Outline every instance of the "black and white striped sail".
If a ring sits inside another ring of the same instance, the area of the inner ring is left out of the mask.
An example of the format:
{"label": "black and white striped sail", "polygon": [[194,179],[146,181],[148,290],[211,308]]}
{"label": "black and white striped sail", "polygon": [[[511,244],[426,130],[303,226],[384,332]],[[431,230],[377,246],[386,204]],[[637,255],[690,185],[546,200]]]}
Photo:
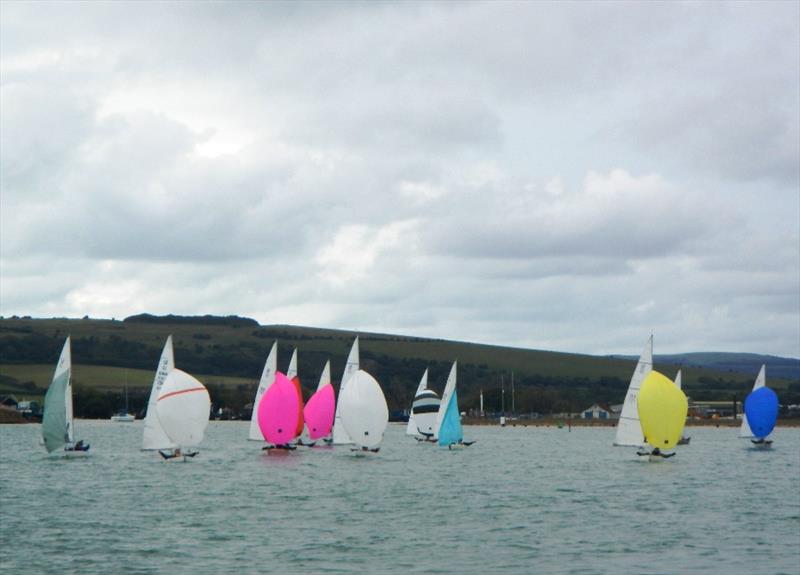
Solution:
{"label": "black and white striped sail", "polygon": [[437,414],[439,410],[440,402],[439,396],[432,390],[427,389],[428,370],[426,369],[421,380],[413,401],[407,429],[407,434],[416,436],[421,435],[432,437],[435,431]]}
{"label": "black and white striped sail", "polygon": [[652,353],[653,349],[653,337],[651,334],[640,357],[633,374],[627,391],[619,421],[615,438],[614,445],[619,446],[631,446],[640,447],[645,444],[637,407],[637,397],[642,383],[648,374],[652,371],[653,365]]}

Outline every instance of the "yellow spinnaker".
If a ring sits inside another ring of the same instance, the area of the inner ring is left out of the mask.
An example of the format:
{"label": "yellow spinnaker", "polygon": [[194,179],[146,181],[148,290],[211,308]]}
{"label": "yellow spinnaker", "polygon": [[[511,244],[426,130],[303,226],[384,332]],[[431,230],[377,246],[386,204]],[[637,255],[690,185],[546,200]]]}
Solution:
{"label": "yellow spinnaker", "polygon": [[680,438],[685,424],[688,408],[688,403],[685,394],[668,378],[662,374],[653,370],[647,376],[642,383],[637,400],[637,405],[641,426],[646,442],[653,446],[662,449],[668,449],[674,447]]}

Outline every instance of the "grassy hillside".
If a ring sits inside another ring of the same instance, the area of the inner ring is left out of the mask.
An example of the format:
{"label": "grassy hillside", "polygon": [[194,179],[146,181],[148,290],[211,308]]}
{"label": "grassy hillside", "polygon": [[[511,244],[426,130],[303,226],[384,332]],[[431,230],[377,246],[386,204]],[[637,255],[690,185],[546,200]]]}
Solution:
{"label": "grassy hillside", "polygon": [[[196,318],[138,316],[121,321],[85,319],[40,319],[22,318],[0,319],[0,394],[10,392],[27,397],[44,394],[66,334],[72,335],[75,392],[90,395],[100,412],[102,404],[118,407],[122,401],[121,391],[127,379],[131,404],[136,410],[143,407],[166,336],[173,334],[176,366],[197,376],[210,387],[215,404],[239,409],[251,400],[270,345],[278,339],[278,368],[285,371],[293,348],[299,348],[299,374],[308,397],[314,388],[326,360],[331,360],[333,382],[337,385],[355,332],[282,325],[262,326],[245,318],[200,317]],[[430,368],[429,386],[441,392],[452,360],[459,360],[459,399],[463,409],[477,408],[479,392],[483,388],[486,410],[500,409],[501,379],[506,387],[506,409],[510,408],[510,379],[513,371],[517,411],[555,412],[580,410],[595,402],[621,403],[634,365],[635,360],[531,350],[381,334],[360,333],[361,365],[382,383],[391,410],[406,408],[425,368]],[[685,366],[683,374],[684,387],[694,399],[742,399],[752,385],[753,375]],[[783,401],[800,402],[800,383],[770,377],[770,385],[779,390]],[[671,378],[678,369],[671,365],[655,365]]]}

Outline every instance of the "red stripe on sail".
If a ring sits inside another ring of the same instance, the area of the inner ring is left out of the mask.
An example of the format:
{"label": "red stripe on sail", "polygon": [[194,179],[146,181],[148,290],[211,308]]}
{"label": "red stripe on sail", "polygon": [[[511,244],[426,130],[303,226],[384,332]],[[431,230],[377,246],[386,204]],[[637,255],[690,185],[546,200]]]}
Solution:
{"label": "red stripe on sail", "polygon": [[159,397],[157,401],[160,401],[166,398],[177,395],[197,391],[208,391],[203,387],[199,387],[197,388],[193,388],[172,392],[165,395]]}

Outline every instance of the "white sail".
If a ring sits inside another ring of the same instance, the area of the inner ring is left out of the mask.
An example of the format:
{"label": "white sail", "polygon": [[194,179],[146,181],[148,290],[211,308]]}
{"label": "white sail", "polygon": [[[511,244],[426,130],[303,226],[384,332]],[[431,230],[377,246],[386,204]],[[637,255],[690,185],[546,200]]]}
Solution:
{"label": "white sail", "polygon": [[286,377],[292,379],[297,376],[297,348],[294,348],[294,351],[292,353],[292,359],[289,360],[289,369],[286,370]]}
{"label": "white sail", "polygon": [[[409,417],[406,432],[406,434],[415,436],[419,434],[418,432],[416,423],[414,419],[413,408],[413,398],[412,401],[412,405],[409,411]],[[414,398],[427,388],[428,376],[428,371],[427,367],[423,374],[417,389],[414,395]]]}
{"label": "white sail", "polygon": [[682,389],[682,370],[679,369],[679,370],[676,375],[676,377],[674,381],[674,383],[678,389]]}
{"label": "white sail", "polygon": [[165,433],[157,416],[156,409],[157,400],[167,376],[174,368],[172,335],[169,335],[166,341],[157,367],[148,402],[144,426],[142,450],[172,449],[176,446]]}
{"label": "white sail", "polygon": [[624,402],[617,429],[614,445],[619,446],[633,446],[640,447],[644,445],[644,438],[639,418],[637,406],[637,396],[643,380],[652,371],[653,365],[652,353],[653,349],[653,337],[651,334],[640,357],[630,381]]}
{"label": "white sail", "polygon": [[342,419],[340,409],[342,395],[346,389],[350,379],[359,369],[359,339],[356,337],[348,356],[339,389],[339,402],[337,403],[333,429],[333,444],[351,444],[353,441],[342,423]]}
{"label": "white sail", "polygon": [[[744,438],[750,438],[754,437],[745,413],[744,412],[744,400],[742,403],[742,423],[740,428],[739,437]],[[762,365],[751,392],[765,385],[765,365]]]}
{"label": "white sail", "polygon": [[437,415],[433,438],[438,440],[439,431],[449,403],[450,399],[456,388],[457,368],[457,361],[454,361],[446,383],[446,385],[442,395],[439,409]]}
{"label": "white sail", "polygon": [[195,446],[201,442],[208,424],[211,404],[208,392],[201,382],[190,375],[178,369],[173,369],[168,375],[164,382],[158,397],[156,407],[156,412],[162,428],[173,444],[181,448]]}
{"label": "white sail", "polygon": [[71,365],[71,341],[68,335],[58,363],[56,374],[65,372],[69,373],[65,389],[65,409],[67,426],[66,430],[68,443],[73,444],[75,440],[74,435],[73,397],[72,390]]}
{"label": "white sail", "polygon": [[371,449],[377,449],[381,444],[385,430],[388,424],[388,407],[383,393],[377,381],[369,374],[362,370],[357,370],[349,379],[344,391],[340,393],[339,400],[342,424],[347,432],[348,436],[357,447]]}
{"label": "white sail", "polygon": [[258,441],[265,441],[258,424],[258,406],[264,394],[274,381],[277,370],[277,341],[275,341],[269,353],[263,369],[258,388],[254,399],[248,438],[249,440]]}
{"label": "white sail", "polygon": [[44,399],[44,410],[41,429],[43,446],[51,453],[66,445],[71,446],[74,442],[71,381],[71,349],[70,340],[68,336],[63,347],[51,382]]}
{"label": "white sail", "polygon": [[331,383],[330,372],[330,361],[326,361],[326,363],[321,374],[316,391],[320,390],[326,385]]}

